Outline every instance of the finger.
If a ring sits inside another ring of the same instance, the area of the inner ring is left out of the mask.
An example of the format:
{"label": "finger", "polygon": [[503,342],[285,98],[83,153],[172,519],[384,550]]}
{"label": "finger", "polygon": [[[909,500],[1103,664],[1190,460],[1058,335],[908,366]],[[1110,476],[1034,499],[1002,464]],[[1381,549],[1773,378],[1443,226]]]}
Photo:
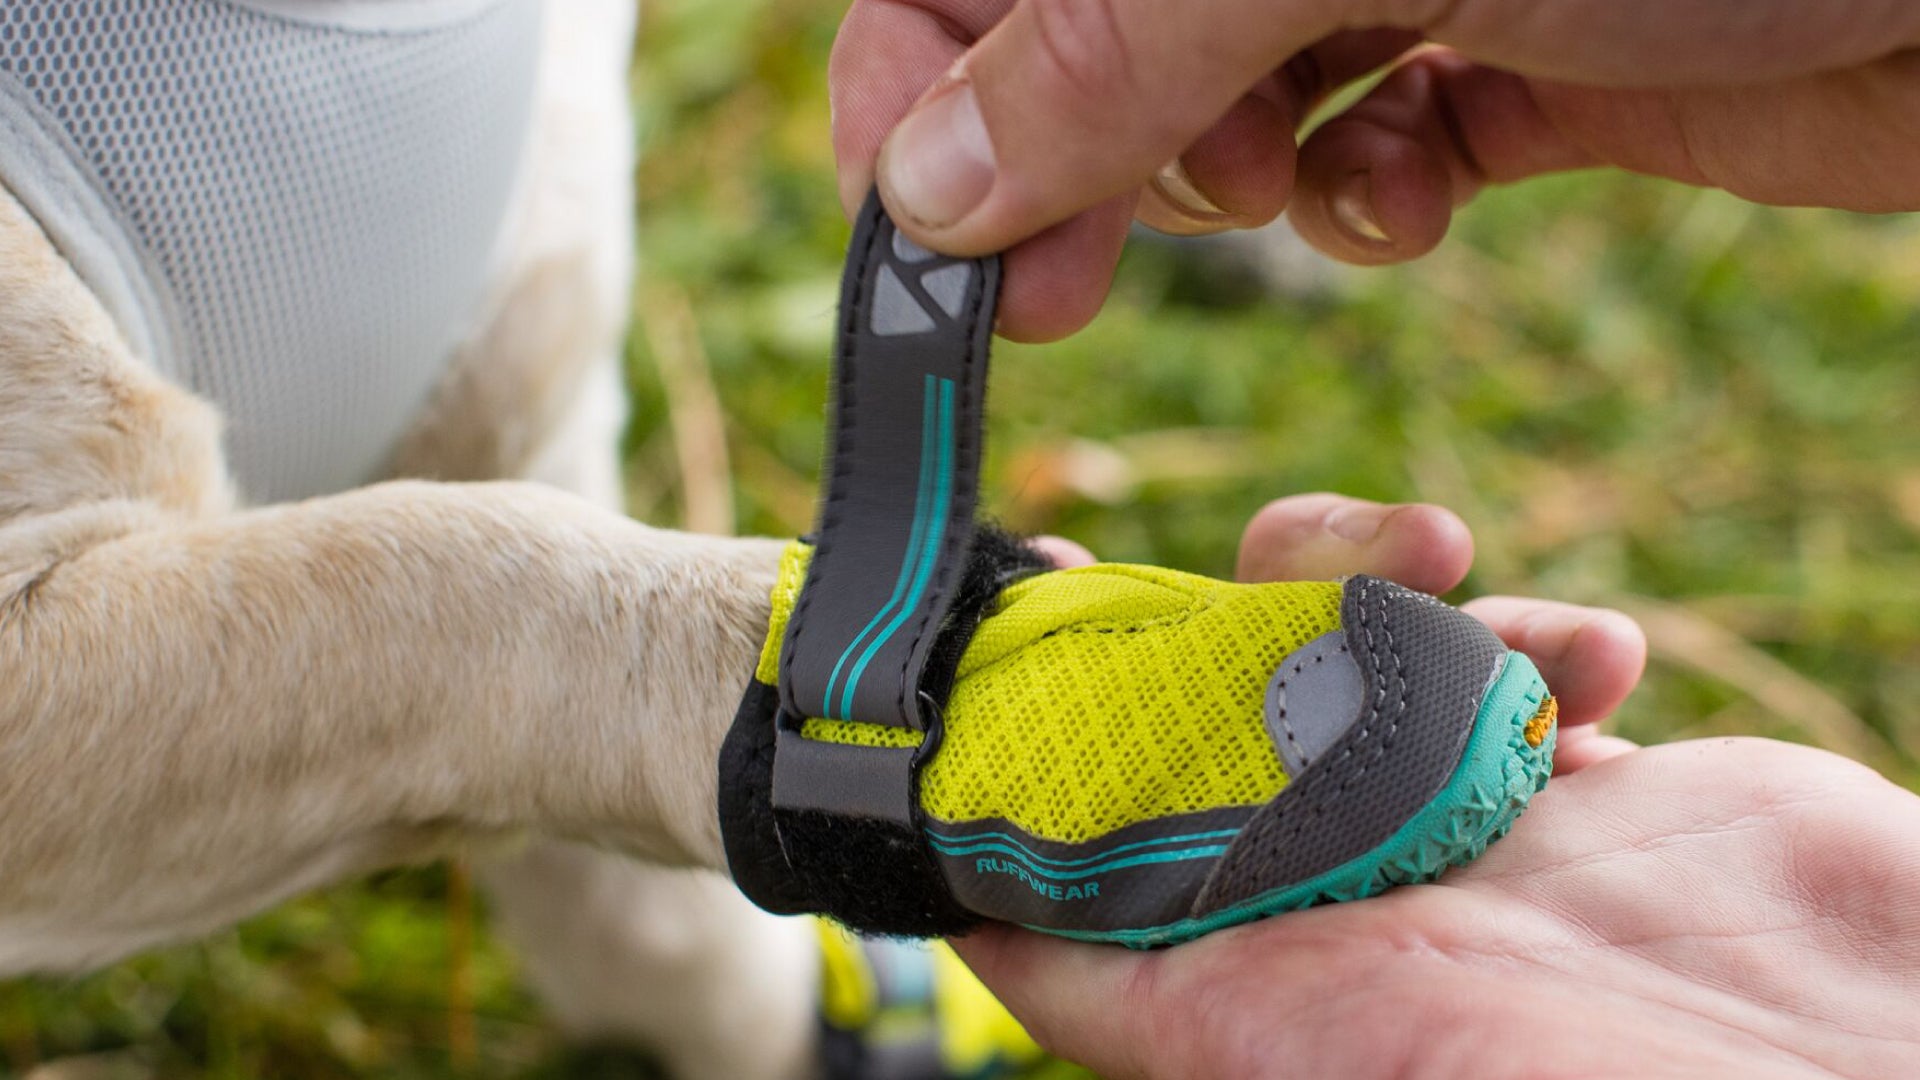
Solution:
{"label": "finger", "polygon": [[1902,3],[1869,6],[1785,0],[1697,0],[1681,5],[1665,0],[1616,0],[1604,3],[1565,3],[1544,10],[1537,0],[1388,0],[1384,23],[1421,26],[1430,40],[1449,45],[1490,66],[1593,86],[1620,87],[1750,85],[1854,66],[1920,44],[1920,6]]}
{"label": "finger", "polygon": [[1314,109],[1329,96],[1357,80],[1381,68],[1422,43],[1424,37],[1416,30],[1387,28],[1343,31],[1333,34],[1287,60],[1278,73],[1290,112],[1297,124],[1304,123]]}
{"label": "finger", "polygon": [[1012,7],[1012,0],[962,6],[945,3],[898,3],[885,0],[857,0],[849,8],[836,37],[829,60],[829,91],[832,135],[842,205],[850,218],[856,214],[874,183],[874,162],[886,137],[919,99],[964,55],[966,48]]}
{"label": "finger", "polygon": [[1320,250],[1351,263],[1376,264],[1411,259],[1427,252],[1444,236],[1453,212],[1486,186],[1599,164],[1727,190],[1750,200],[1777,205],[1817,205],[1865,211],[1896,212],[1920,208],[1920,56],[1906,53],[1857,67],[1754,86],[1668,90],[1611,89],[1531,79],[1471,63],[1449,50],[1428,50],[1409,61],[1361,101],[1317,130],[1301,147],[1290,217],[1298,231]]}
{"label": "finger", "polygon": [[1568,775],[1595,764],[1641,749],[1637,744],[1627,739],[1601,733],[1594,725],[1568,726],[1557,735],[1553,761],[1554,776]]}
{"label": "finger", "polygon": [[996,331],[1014,341],[1039,342],[1058,340],[1085,326],[1100,310],[1109,291],[1134,212],[1136,197],[1130,194],[1112,199],[1046,230],[1002,255],[1004,282],[999,302]]}
{"label": "finger", "polygon": [[1427,254],[1445,235],[1454,209],[1472,199],[1485,185],[1595,164],[1596,158],[1562,134],[1542,112],[1525,79],[1476,65],[1449,50],[1429,49],[1410,59],[1357,103],[1319,128],[1301,147],[1297,189],[1289,215],[1297,231],[1314,246],[1336,258],[1366,266],[1401,261]]}
{"label": "finger", "polygon": [[1227,114],[1153,177],[1143,191],[1137,216],[1143,224],[1170,235],[1200,235],[1235,228],[1251,228],[1271,221],[1283,209],[1292,186],[1295,154],[1294,117],[1280,100],[1276,79],[1265,79],[1259,88],[1232,105]]}
{"label": "finger", "polygon": [[[1531,92],[1554,127],[1603,162],[1630,170],[1724,189],[1750,201],[1783,206],[1814,205],[1876,214],[1920,210],[1920,53],[1912,49],[1866,63],[1760,85],[1613,92],[1557,82],[1535,81]],[[1499,119],[1468,112],[1461,122],[1470,131],[1491,128]]]}
{"label": "finger", "polygon": [[1419,43],[1419,34],[1399,29],[1338,32],[1289,59],[1279,70],[1260,80],[1223,118],[1156,174],[1143,193],[1138,220],[1150,227],[1180,236],[1265,225],[1281,212],[1291,195],[1297,151],[1297,130],[1324,96],[1383,66]]}
{"label": "finger", "polygon": [[1358,573],[1372,574],[1420,591],[1438,593],[1454,588],[1464,577],[1474,558],[1471,533],[1458,517],[1444,508],[1422,504],[1382,504],[1335,494],[1324,493],[1287,497],[1269,504],[1256,514],[1242,537],[1237,576],[1244,581],[1326,580]]}
{"label": "finger", "polygon": [[1067,569],[1095,564],[1097,560],[1090,550],[1074,541],[1058,536],[1044,535],[1030,538],[1027,543],[1058,569]]}
{"label": "finger", "polygon": [[1532,659],[1560,704],[1560,722],[1564,728],[1594,723],[1611,714],[1639,682],[1645,666],[1647,651],[1646,636],[1635,621],[1618,611],[1519,597],[1484,597],[1465,603],[1462,608],[1488,625],[1507,645]]}

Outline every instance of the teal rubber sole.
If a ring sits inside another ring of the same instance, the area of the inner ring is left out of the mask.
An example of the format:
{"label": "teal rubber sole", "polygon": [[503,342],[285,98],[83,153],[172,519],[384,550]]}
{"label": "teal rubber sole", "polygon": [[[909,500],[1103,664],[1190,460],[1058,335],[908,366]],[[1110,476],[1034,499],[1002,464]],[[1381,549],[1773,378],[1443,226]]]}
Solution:
{"label": "teal rubber sole", "polygon": [[1224,928],[1279,913],[1369,897],[1395,886],[1434,881],[1449,868],[1476,860],[1492,842],[1506,835],[1535,793],[1544,788],[1551,772],[1555,730],[1550,724],[1536,746],[1527,736],[1549,693],[1535,666],[1523,654],[1510,653],[1482,702],[1467,749],[1448,784],[1427,807],[1376,848],[1310,880],[1264,894],[1209,915],[1155,927],[1110,931],[1073,931],[1031,927],[1042,932],[1078,940],[1121,944],[1142,949],[1183,943]]}

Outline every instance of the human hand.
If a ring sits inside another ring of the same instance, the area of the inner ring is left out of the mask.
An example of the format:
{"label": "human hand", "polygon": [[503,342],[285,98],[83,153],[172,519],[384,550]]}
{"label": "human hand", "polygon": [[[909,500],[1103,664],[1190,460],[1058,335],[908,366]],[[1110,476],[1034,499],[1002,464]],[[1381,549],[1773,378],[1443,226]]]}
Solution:
{"label": "human hand", "polygon": [[[1131,217],[1179,234],[1257,225],[1286,210],[1314,246],[1349,262],[1381,264],[1423,255],[1442,239],[1454,210],[1484,187],[1554,171],[1602,164],[1728,190],[1758,202],[1886,212],[1920,208],[1920,5],[1822,0],[1726,0],[1540,4],[1531,0],[1218,0],[1182,4],[1101,0],[855,0],[833,56],[834,135],[843,201],[852,213],[876,179],[894,220],[921,244],[960,256],[1009,249],[999,329],[1013,339],[1042,340],[1072,333],[1100,308]],[[1401,59],[1382,84],[1295,146],[1300,123],[1330,92]]]}
{"label": "human hand", "polygon": [[[1638,679],[1645,642],[1624,615],[1538,601],[1493,598],[1467,605],[1510,643],[1533,656],[1563,704],[1555,779],[1507,839],[1435,884],[1402,888],[1373,899],[1283,915],[1161,952],[1134,953],[995,926],[954,944],[1044,1046],[1110,1077],[1425,1076],[1478,1077],[1638,1073],[1747,1076],[1920,1074],[1920,799],[1856,764],[1820,751],[1762,740],[1710,740],[1643,749],[1593,731]],[[1456,584],[1471,560],[1471,538],[1455,516],[1433,507],[1388,507],[1320,494],[1278,501],[1254,519],[1241,548],[1242,576],[1297,578],[1366,571],[1432,591]]]}

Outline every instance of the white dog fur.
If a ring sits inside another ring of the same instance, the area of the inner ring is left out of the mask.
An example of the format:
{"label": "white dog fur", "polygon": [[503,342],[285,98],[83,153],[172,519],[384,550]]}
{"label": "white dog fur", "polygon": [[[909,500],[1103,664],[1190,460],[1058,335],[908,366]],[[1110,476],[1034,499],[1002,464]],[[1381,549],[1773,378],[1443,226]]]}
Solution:
{"label": "white dog fur", "polygon": [[531,836],[486,867],[500,921],[563,1026],[651,1042],[680,1076],[749,1079],[804,1075],[812,1031],[812,931],[755,911],[711,869],[723,866],[714,808],[714,757],[763,634],[778,544],[660,532],[619,515],[620,339],[630,288],[631,155],[626,76],[634,13],[629,0],[569,0],[549,5],[534,153],[488,324],[459,352],[432,404],[394,454],[397,481],[286,506],[237,507],[212,409],[144,365],[18,201],[0,192],[0,803],[0,974],[89,969],[139,950],[204,934],[308,889],[484,841]]}

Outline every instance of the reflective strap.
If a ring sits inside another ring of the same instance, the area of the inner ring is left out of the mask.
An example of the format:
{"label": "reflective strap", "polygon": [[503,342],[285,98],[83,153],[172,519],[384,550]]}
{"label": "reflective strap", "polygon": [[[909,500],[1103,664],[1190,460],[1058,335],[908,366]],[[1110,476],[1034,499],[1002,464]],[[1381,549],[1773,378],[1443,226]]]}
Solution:
{"label": "reflective strap", "polygon": [[825,489],[811,565],[784,640],[779,681],[783,711],[790,716],[850,720],[926,731],[931,721],[919,697],[927,663],[963,575],[973,531],[988,353],[999,280],[999,259],[957,260],[931,254],[897,233],[872,195],[857,220],[842,287]]}
{"label": "reflective strap", "polygon": [[[984,561],[970,576],[987,357],[999,280],[998,259],[958,261],[932,255],[897,234],[871,195],[857,222],[842,290],[825,492],[810,567],[785,633],[777,688],[751,682],[720,758],[720,811],[730,870],[745,893],[769,911],[822,911],[864,931],[919,936],[962,933],[978,920],[952,897],[920,826],[916,774],[940,745],[940,712],[962,644],[995,586],[972,578],[997,572]],[[911,748],[866,747],[805,739],[800,728],[811,717],[902,727],[921,733]],[[1012,544],[1002,544],[1006,572],[1028,564]]]}

